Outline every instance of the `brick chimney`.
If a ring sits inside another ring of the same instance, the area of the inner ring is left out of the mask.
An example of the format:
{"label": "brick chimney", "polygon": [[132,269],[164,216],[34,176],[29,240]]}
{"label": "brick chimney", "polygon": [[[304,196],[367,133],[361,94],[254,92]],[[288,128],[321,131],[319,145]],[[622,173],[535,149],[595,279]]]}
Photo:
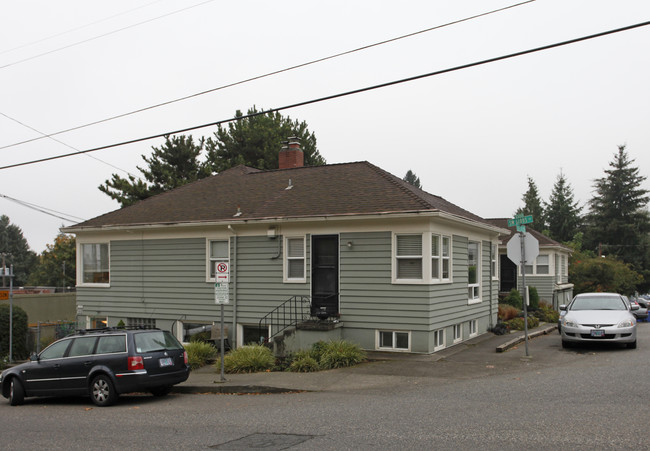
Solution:
{"label": "brick chimney", "polygon": [[304,154],[300,147],[299,137],[289,137],[287,141],[282,144],[284,144],[279,153],[279,169],[286,169],[300,167],[304,167]]}

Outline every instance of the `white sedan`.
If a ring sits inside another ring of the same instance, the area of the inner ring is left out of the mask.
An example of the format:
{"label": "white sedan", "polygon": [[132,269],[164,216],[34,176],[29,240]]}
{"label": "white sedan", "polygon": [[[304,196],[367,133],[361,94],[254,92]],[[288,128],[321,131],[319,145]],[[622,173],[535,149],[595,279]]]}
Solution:
{"label": "white sedan", "polygon": [[630,306],[621,295],[614,293],[583,293],[575,296],[569,306],[561,305],[560,310],[566,312],[561,321],[561,335],[563,348],[570,347],[573,343],[586,342],[613,342],[626,344],[628,348],[634,349],[637,345],[636,326],[637,321],[632,311],[638,309],[638,306]]}

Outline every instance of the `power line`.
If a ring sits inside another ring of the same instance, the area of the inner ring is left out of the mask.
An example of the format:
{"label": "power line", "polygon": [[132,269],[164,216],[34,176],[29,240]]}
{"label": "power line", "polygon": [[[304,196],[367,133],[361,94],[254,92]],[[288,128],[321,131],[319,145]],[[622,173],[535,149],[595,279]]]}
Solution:
{"label": "power line", "polygon": [[[54,210],[24,201],[19,200],[6,195],[0,194],[0,198],[1,197],[18,204],[34,210],[48,215],[53,216],[68,222],[75,223],[82,221],[85,221],[85,219],[81,218]],[[65,215],[69,217],[66,217],[60,215]],[[70,219],[70,217],[74,218],[76,219]]]}
{"label": "power line", "polygon": [[196,97],[261,79],[329,60],[382,45],[411,37],[428,32],[475,19],[500,12],[535,1],[536,0],[528,0],[523,2],[468,17],[389,39],[331,55],[295,65],[282,69],[251,77],[240,81],[234,82],[185,96],[138,109],[81,125],[73,127],[39,137],[3,146],[0,146],[0,150],[11,147],[36,141],[44,138],[69,132],[139,113]]}
{"label": "power line", "polygon": [[[24,123],[0,111],[0,115],[17,123],[24,127],[25,127],[42,135],[46,135],[44,133],[27,124]],[[124,172],[132,177],[141,179],[140,177],[136,176],[125,170],[92,155],[86,154],[85,155],[111,167],[120,171]],[[51,136],[48,136],[48,138],[69,148],[77,152],[78,153],[82,153],[82,151],[70,145]]]}
{"label": "power line", "polygon": [[650,21],[644,22],[598,33],[573,39],[492,58],[406,78],[345,92],[322,97],[267,110],[232,118],[153,135],[89,149],[76,153],[66,154],[20,163],[0,167],[0,170],[43,162],[91,152],[112,148],[177,134],[218,125],[239,120],[299,107],[348,96],[430,77],[483,65],[534,53],[572,44],[609,35],[649,25]]}
{"label": "power line", "polygon": [[66,34],[86,28],[129,13],[134,11],[140,9],[150,6],[155,3],[158,3],[163,0],[154,0],[156,1],[127,10],[99,20],[95,21],[61,32],[51,35],[8,49],[0,51],[0,55],[34,45]]}
{"label": "power line", "polygon": [[28,61],[63,50],[73,47],[104,37],[115,34],[128,29],[134,28],[141,25],[185,11],[214,1],[215,0],[206,0],[206,1],[165,14],[137,23],[118,29],[96,36],[61,47],[26,58],[1,66],[0,69],[4,69]]}

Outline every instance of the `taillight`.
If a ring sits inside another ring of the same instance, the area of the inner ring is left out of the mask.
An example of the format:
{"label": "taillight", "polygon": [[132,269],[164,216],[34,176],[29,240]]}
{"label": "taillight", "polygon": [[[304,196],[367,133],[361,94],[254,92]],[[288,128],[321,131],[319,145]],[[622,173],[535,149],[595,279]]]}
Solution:
{"label": "taillight", "polygon": [[184,364],[188,365],[188,354],[185,350],[184,353]]}
{"label": "taillight", "polygon": [[139,356],[134,356],[132,357],[128,357],[128,369],[131,370],[140,370],[144,369],[143,357]]}

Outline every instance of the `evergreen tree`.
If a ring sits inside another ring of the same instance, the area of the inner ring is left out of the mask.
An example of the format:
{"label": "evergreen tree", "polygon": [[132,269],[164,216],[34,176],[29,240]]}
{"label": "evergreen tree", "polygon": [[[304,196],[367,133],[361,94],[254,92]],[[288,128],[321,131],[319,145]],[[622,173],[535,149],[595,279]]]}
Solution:
{"label": "evergreen tree", "polygon": [[241,119],[229,123],[227,128],[220,126],[214,134],[214,139],[209,137],[206,143],[208,164],[214,172],[220,172],[241,164],[264,170],[278,168],[279,151],[282,145],[288,138],[293,136],[299,138],[304,157],[304,166],[316,166],[325,164],[325,160],[320,154],[316,146],[316,136],[308,130],[306,122],[293,121],[277,112],[263,114],[254,107],[247,111],[247,117],[244,117],[241,111],[237,110],[235,116]]}
{"label": "evergreen tree", "polygon": [[640,187],[647,177],[641,175],[638,167],[633,166],[634,161],[629,158],[624,145],[622,145],[605,171],[605,176],[594,181],[595,194],[589,202],[589,212],[586,219],[587,225],[585,236],[585,246],[590,249],[598,249],[606,255],[614,255],[627,263],[631,263],[636,270],[643,272],[648,269],[648,234],[650,230],[650,220],[647,209],[649,191]]}
{"label": "evergreen tree", "polygon": [[147,168],[137,167],[146,180],[146,182],[131,175],[126,179],[114,173],[111,180],[106,180],[104,185],[99,186],[100,190],[119,202],[124,207],[149,197],[175,188],[210,175],[210,169],[198,160],[204,148],[204,140],[195,143],[191,136],[180,135],[172,137],[167,136],[164,143],[160,148],[152,147],[153,153],[151,157],[142,156],[143,160],[148,164]]}
{"label": "evergreen tree", "polygon": [[560,172],[555,183],[545,210],[546,218],[550,237],[559,242],[566,242],[572,240],[578,230],[580,223],[580,215],[581,207],[578,206],[578,202],[574,200],[574,195],[571,187],[564,174]]}
{"label": "evergreen tree", "polygon": [[[28,275],[38,260],[35,252],[31,251],[22,231],[18,226],[11,224],[8,216],[2,215],[0,218],[0,253],[8,269],[12,264],[14,277],[13,283],[14,287],[26,285]],[[9,277],[2,277],[2,285],[9,288],[10,282]],[[0,261],[1,268],[2,261]]]}
{"label": "evergreen tree", "polygon": [[540,198],[538,189],[533,179],[528,175],[528,189],[522,197],[525,206],[519,208],[515,213],[515,217],[518,214],[529,215],[533,215],[533,222],[529,226],[540,232],[544,231],[546,222],[544,209]]}
{"label": "evergreen tree", "polygon": [[419,177],[413,172],[409,169],[405,176],[403,180],[418,188],[422,189],[422,188]]}

